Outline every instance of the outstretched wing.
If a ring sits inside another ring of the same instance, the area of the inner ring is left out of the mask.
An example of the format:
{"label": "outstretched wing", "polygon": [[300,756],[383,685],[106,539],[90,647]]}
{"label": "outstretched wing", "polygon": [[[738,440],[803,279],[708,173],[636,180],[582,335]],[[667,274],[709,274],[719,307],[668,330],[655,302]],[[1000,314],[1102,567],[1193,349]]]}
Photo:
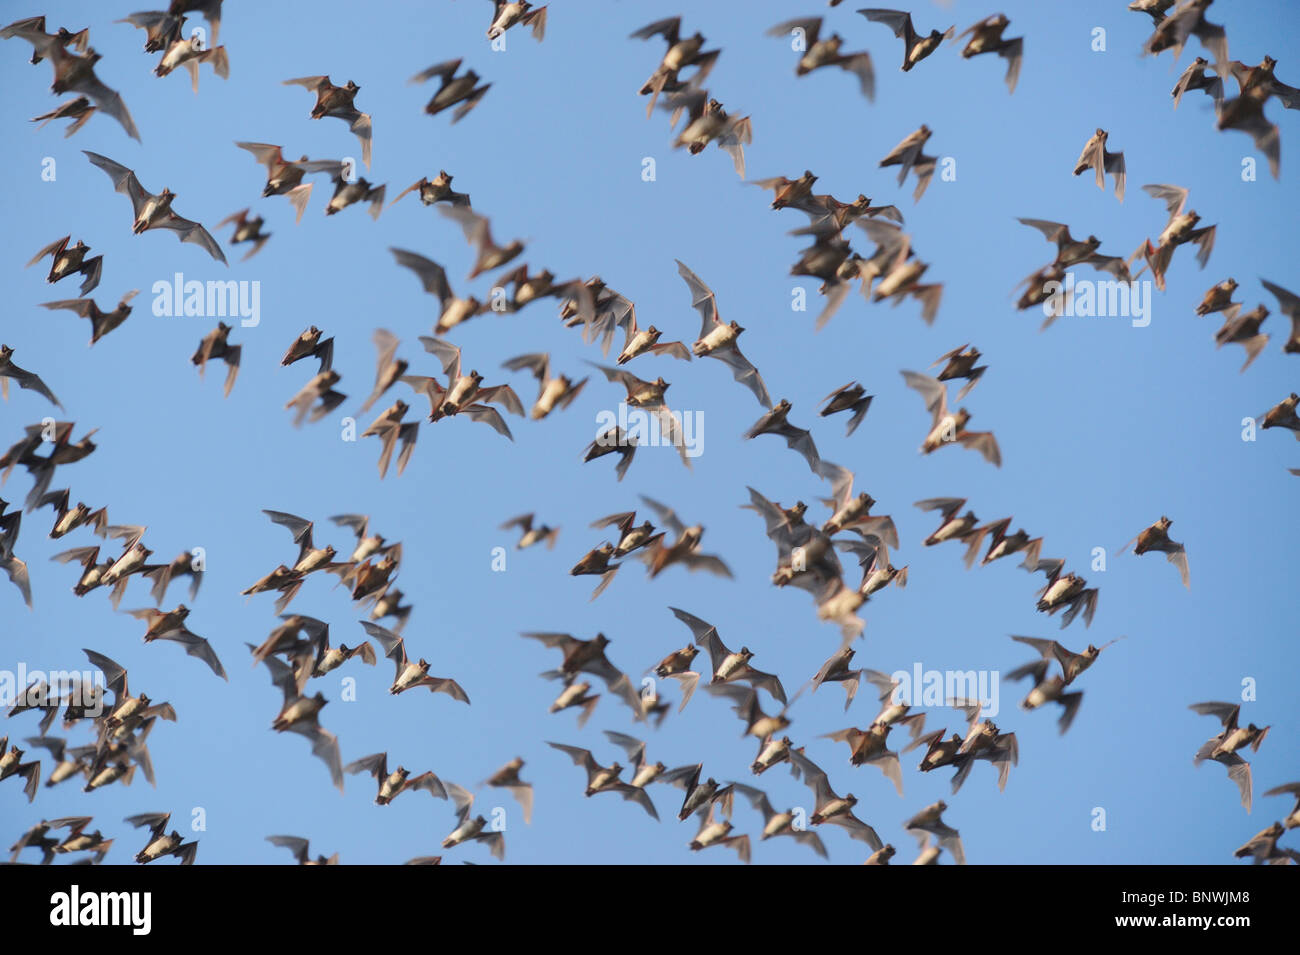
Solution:
{"label": "outstretched wing", "polygon": [[708,356],[720,360],[731,368],[735,380],[751,390],[761,405],[767,408],[772,408],[770,396],[757,369],[740,351],[734,342],[729,346],[709,352]]}
{"label": "outstretched wing", "polygon": [[200,223],[186,219],[173,213],[169,218],[157,224],[157,227],[168,229],[176,232],[183,243],[190,243],[197,244],[206,251],[215,259],[224,264],[228,264],[223,252],[213,236]]}
{"label": "outstretched wing", "polygon": [[715,293],[692,271],[679,260],[676,260],[679,273],[687,283],[692,296],[692,305],[701,316],[702,323],[699,337],[703,339],[719,322]]}
{"label": "outstretched wing", "polygon": [[94,165],[102,169],[112,180],[115,190],[128,196],[132,203],[134,212],[137,216],[142,205],[150,195],[140,184],[134,172],[126,167],[94,152],[83,150],[83,152]]}

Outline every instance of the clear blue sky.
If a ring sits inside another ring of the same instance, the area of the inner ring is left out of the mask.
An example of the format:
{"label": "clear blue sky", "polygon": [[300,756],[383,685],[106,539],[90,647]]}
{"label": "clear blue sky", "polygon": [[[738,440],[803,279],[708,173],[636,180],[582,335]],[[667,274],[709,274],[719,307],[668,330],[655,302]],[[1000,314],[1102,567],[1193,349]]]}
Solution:
{"label": "clear blue sky", "polygon": [[[1293,250],[1296,116],[1268,104],[1283,138],[1282,180],[1241,181],[1247,136],[1216,132],[1209,97],[1194,92],[1174,112],[1168,91],[1194,55],[1139,57],[1151,23],[1119,2],[1001,4],[1027,47],[1017,92],[1009,97],[996,56],[963,61],[950,44],[906,75],[897,70],[902,43],[843,4],[697,4],[684,21],[724,51],[707,85],[730,109],[753,117],[749,178],[817,172],[819,191],[895,204],[945,296],[934,327],[922,324],[916,304],[868,306],[855,291],[826,330],[813,334],[817,282],[791,279],[802,215],[768,210],[771,195],[741,184],[723,152],[673,152],[666,114],[647,119],[637,90],[664,50],[626,35],[678,8],[663,3],[553,3],[545,42],[513,29],[505,53],[489,49],[485,2],[432,4],[228,6],[222,28],[231,78],[154,77],[141,32],[111,20],[131,10],[75,1],[49,9],[50,26],[90,27],[101,79],[127,99],[144,144],[100,114],[66,141],[59,122],[37,133],[28,119],[54,107],[48,64],[30,67],[25,43],[1,44],[6,284],[2,339],[59,394],[79,434],[96,427],[99,450],[55,479],[117,523],[144,523],[159,558],[203,545],[210,567],[189,624],[216,647],[231,676],[225,684],[173,645],[141,645],[142,624],[110,609],[105,592],[72,597],[77,568],[49,562],[56,551],[99,541],[84,530],[51,542],[49,511],[24,518],[19,554],[30,563],[36,611],[0,584],[3,667],[81,668],[89,646],[126,665],[133,690],[175,703],[180,722],[158,725],[149,741],[159,781],[82,794],[76,782],[45,790],[28,806],[13,780],[0,786],[5,838],[44,818],[88,813],[117,842],[106,861],[127,863],[142,839],[119,820],[137,812],[207,810],[199,863],[287,862],[264,837],[292,832],[345,863],[397,862],[434,852],[455,823],[451,805],[415,792],[382,809],[364,776],[339,795],[302,738],[269,731],[280,697],[245,652],[275,625],[271,597],[238,593],[295,551],[263,507],[317,519],[319,540],[348,545],[325,518],[360,511],[405,548],[399,584],[415,603],[407,645],[466,688],[473,706],[418,692],[390,697],[391,664],[349,666],[314,685],[331,698],[321,722],[340,737],[345,762],[384,749],[391,760],[471,787],[517,754],[537,792],[531,827],[504,791],[480,790],[476,811],[507,808],[507,862],[733,863],[731,852],[689,853],[696,824],[675,822],[681,791],[654,786],[662,823],[612,795],[583,799],[584,775],[545,740],[588,746],[605,763],[621,755],[600,731],[649,732],[649,758],[747,782],[754,748],[723,701],[703,694],[651,731],[606,697],[585,729],[545,710],[559,689],[536,675],[559,661],[519,630],[607,633],[612,661],[635,676],[690,638],[668,606],[704,617],[794,692],[839,645],[805,593],[769,586],[775,553],[747,502],[747,483],[776,501],[815,500],[829,491],[778,439],[740,440],[762,409],[719,362],[639,358],[629,370],[671,380],[670,405],[705,414],[704,450],[688,473],[670,451],[642,451],[621,484],[607,462],[579,465],[597,416],[623,396],[582,360],[601,358],[542,303],[514,317],[485,316],[451,333],[469,365],[533,398],[532,380],[497,370],[507,357],[547,349],[557,370],[594,377],[572,407],[539,423],[510,418],[515,443],[461,419],[424,427],[406,474],[378,481],[376,440],[340,441],[336,418],[295,430],[283,405],[313,372],[277,364],[291,340],[311,322],[332,334],[351,414],[374,382],[373,328],[391,329],[417,374],[439,370],[417,341],[436,320],[435,303],[386,250],[403,246],[446,264],[453,290],[487,294],[458,227],[409,197],[374,222],[358,207],[326,220],[322,180],[300,226],[284,198],[259,199],[265,173],[233,140],[282,143],[288,157],[360,155],[343,122],[310,120],[311,96],[281,80],[319,72],[362,85],[357,104],[375,117],[372,180],[395,192],[445,167],[502,240],[527,238],[526,262],[564,277],[597,273],[636,302],[639,321],[691,343],[698,327],[675,257],[711,284],[771,391],[898,524],[910,585],[871,600],[856,663],[879,669],[1010,669],[1030,658],[1007,634],[1059,636],[1071,650],[1126,634],[1078,683],[1086,698],[1071,733],[1057,737],[1054,712],[1015,709],[1027,686],[1003,684],[999,723],[1019,736],[1021,760],[1003,794],[983,764],[953,799],[946,770],[924,776],[904,757],[905,796],[820,734],[870,723],[877,705],[866,687],[847,715],[838,685],[800,698],[790,732],[906,862],[915,849],[901,822],[941,797],[973,863],[1216,863],[1290,807],[1262,790],[1299,778],[1295,562],[1300,446],[1280,430],[1244,444],[1240,425],[1296,389],[1296,359],[1280,352],[1288,329],[1258,277],[1300,291]],[[1180,250],[1146,329],[1115,318],[1065,318],[1040,335],[1041,312],[1015,312],[1013,286],[1051,258],[1051,248],[1015,216],[1060,220],[1121,256],[1163,228],[1166,212],[1139,185],[1178,183],[1219,237],[1207,270]],[[1094,626],[1066,629],[1033,609],[1038,582],[1008,561],[966,572],[959,547],[922,548],[935,522],[912,501],[961,495],[985,521],[1010,515],[1102,590]],[[567,568],[604,538],[588,522],[638,505],[643,492],[671,504],[733,568],[732,582],[673,568],[651,582],[631,564],[596,602]],[[244,366],[228,401],[216,368],[201,382],[188,357],[216,320],[152,316],[149,288],[180,270],[187,278],[261,281],[262,324],[233,332]],[[990,370],[964,403],[1002,445],[1001,470],[969,452],[916,453],[929,419],[899,376],[968,341],[979,345]],[[128,203],[79,150],[105,153],[208,227],[245,205],[266,216],[271,243],[246,265],[219,232],[231,269],[165,234],[131,235]],[[87,322],[37,304],[76,295],[75,279],[51,288],[27,258],[65,232],[106,255],[99,303],[140,287],[134,315],[91,350]],[[1247,816],[1221,766],[1192,767],[1192,754],[1218,727],[1188,704],[1237,697],[1244,677],[1259,684],[1242,717],[1274,728],[1253,763],[1256,809]],[[1300,84],[1296,7],[1285,0],[1220,0],[1210,18],[1226,25],[1233,59],[1277,58],[1279,79]],[[786,18],[818,13],[877,64],[874,105],[838,70],[794,78],[795,53],[763,31]],[[1244,375],[1240,348],[1213,348],[1220,317],[1193,314],[1206,288],[1231,275],[1247,308],[1266,303],[1273,342]],[[480,106],[459,124],[421,112],[434,87],[405,85],[412,73],[457,56],[493,84]],[[956,160],[956,181],[933,181],[919,205],[877,161],[922,122],[935,131],[926,151]],[[1126,202],[1069,172],[1096,126],[1128,160]],[[335,642],[362,638],[349,597],[323,575],[311,578],[291,608],[330,621]],[[1160,556],[1117,556],[1120,545],[1165,513],[1191,558],[1190,592]],[[491,571],[491,548],[515,543],[497,524],[525,510],[563,528],[556,550],[510,551],[505,573]],[[852,379],[877,397],[858,433],[845,439],[843,418],[816,419],[819,398]],[[967,2],[915,9],[917,29],[966,27],[994,10]],[[14,388],[0,415],[5,446],[51,408]],[[780,767],[757,779],[778,807],[811,806],[811,793]],[[811,863],[807,848],[780,839],[755,848],[755,863]],[[866,846],[824,826],[832,862],[860,863]],[[446,851],[446,861],[492,862],[483,845]],[[759,815],[737,802],[736,832],[760,832]],[[30,713],[0,728],[15,739],[36,734]],[[358,677],[360,701],[339,702],[338,676]],[[147,605],[147,587],[133,581],[122,609]],[[0,494],[21,501],[28,479],[15,473]],[[810,311],[789,310],[794,286],[810,289]],[[941,711],[926,726],[958,730],[959,716]],[[1108,548],[1106,572],[1088,569],[1096,546]],[[1091,50],[1093,27],[1107,30],[1107,52]],[[641,181],[642,157],[656,159],[657,180]],[[44,156],[57,160],[57,180],[41,181]],[[1093,807],[1106,808],[1107,831],[1091,829]]]}

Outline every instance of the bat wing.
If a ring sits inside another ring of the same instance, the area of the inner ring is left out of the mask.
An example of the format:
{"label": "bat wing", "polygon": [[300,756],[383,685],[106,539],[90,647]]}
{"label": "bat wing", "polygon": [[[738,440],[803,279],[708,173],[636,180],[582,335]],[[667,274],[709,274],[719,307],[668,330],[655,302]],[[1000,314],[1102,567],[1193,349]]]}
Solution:
{"label": "bat wing", "polygon": [[406,250],[390,247],[390,251],[399,265],[414,271],[420,280],[424,291],[436,296],[444,307],[453,296],[446,275],[445,269],[439,264],[425,257]]}
{"label": "bat wing", "polygon": [[192,243],[198,245],[206,251],[216,260],[228,264],[223,252],[213,236],[200,223],[178,216],[173,213],[169,218],[158,224],[158,227],[174,231],[183,243]]}
{"label": "bat wing", "polygon": [[732,370],[735,380],[751,390],[761,405],[769,409],[773,406],[768,392],[756,367],[744,356],[733,342],[730,346],[710,352],[708,357],[716,358],[729,366]]}
{"label": "bat wing", "polygon": [[139,142],[141,138],[133,120],[120,94],[103,84],[92,72],[72,88],[89,96],[103,112],[115,118],[123,127],[127,134]]}
{"label": "bat wing", "polygon": [[142,187],[133,171],[99,154],[83,150],[83,152],[93,164],[102,169],[112,180],[115,190],[128,196],[132,203],[134,212],[138,215],[141,207],[150,195]]}

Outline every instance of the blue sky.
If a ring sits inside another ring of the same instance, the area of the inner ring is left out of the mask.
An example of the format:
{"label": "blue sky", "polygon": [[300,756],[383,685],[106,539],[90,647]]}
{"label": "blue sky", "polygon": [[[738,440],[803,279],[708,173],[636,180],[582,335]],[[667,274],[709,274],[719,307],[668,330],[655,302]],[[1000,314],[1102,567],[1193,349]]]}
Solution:
{"label": "blue sky", "polygon": [[[448,336],[491,384],[508,379],[528,405],[533,382],[498,369],[512,355],[549,350],[555,370],[594,377],[571,408],[540,422],[511,418],[514,443],[462,419],[424,426],[407,472],[378,481],[376,440],[341,441],[338,417],[354,413],[374,382],[373,328],[391,329],[417,374],[439,371],[417,340],[436,320],[435,303],[386,250],[405,247],[446,264],[453,290],[487,295],[459,229],[409,196],[374,222],[359,208],[325,219],[326,182],[319,182],[301,226],[284,198],[260,199],[265,173],[233,140],[283,143],[287,157],[360,155],[343,122],[310,120],[311,96],[281,80],[319,72],[361,84],[357,105],[374,116],[373,181],[395,192],[445,167],[502,240],[526,238],[525,262],[563,277],[600,274],[670,339],[693,341],[699,323],[673,260],[681,259],[715,289],[723,318],[746,326],[741,347],[828,459],[848,467],[898,525],[910,584],[872,599],[855,663],[879,669],[1009,670],[1030,658],[1008,633],[1058,637],[1071,650],[1124,635],[1078,683],[1086,697],[1070,734],[1058,738],[1054,712],[1016,710],[1027,685],[1002,684],[1000,726],[1017,733],[1022,757],[1002,794],[986,765],[952,798],[946,772],[918,774],[919,752],[904,757],[905,796],[821,734],[870,723],[877,705],[866,687],[846,715],[837,685],[798,699],[789,733],[906,862],[915,849],[901,822],[941,797],[973,863],[1216,863],[1290,807],[1261,793],[1300,776],[1293,595],[1300,447],[1279,430],[1243,443],[1240,426],[1296,389],[1295,359],[1280,352],[1288,330],[1258,277],[1300,291],[1289,236],[1299,208],[1287,149],[1280,180],[1240,177],[1249,138],[1215,131],[1210,98],[1194,92],[1174,112],[1168,91],[1199,48],[1140,58],[1151,23],[1119,2],[1001,4],[1027,48],[1017,91],[1009,97],[996,56],[963,61],[949,44],[908,74],[899,73],[900,42],[843,4],[700,4],[683,22],[724,51],[706,85],[730,110],[753,117],[748,178],[816,172],[818,191],[896,204],[944,299],[933,328],[910,301],[895,309],[853,295],[822,333],[813,333],[817,282],[789,277],[805,219],[738,179],[725,153],[673,151],[666,114],[647,118],[637,90],[664,50],[627,34],[678,9],[661,3],[553,3],[544,43],[512,29],[504,53],[489,48],[486,3],[278,4],[256,17],[233,2],[221,26],[232,75],[154,78],[141,34],[98,4],[68,2],[49,10],[51,26],[90,27],[101,79],[124,95],[144,144],[98,114],[72,139],[27,121],[57,104],[24,43],[0,45],[7,189],[2,253],[8,298],[0,337],[59,394],[79,434],[96,427],[97,452],[55,478],[116,523],[143,523],[158,558],[202,545],[209,569],[188,625],[213,643],[231,676],[225,684],[175,646],[141,645],[142,624],[111,609],[103,591],[74,598],[76,571],[49,556],[97,540],[86,529],[51,542],[48,511],[25,517],[18,552],[31,566],[36,611],[0,585],[4,668],[81,669],[89,646],[127,666],[133,691],[174,702],[180,722],[158,725],[149,742],[159,781],[85,794],[68,782],[26,803],[14,781],[0,785],[0,818],[14,837],[40,818],[85,814],[117,842],[106,861],[127,863],[141,840],[120,819],[137,812],[206,810],[199,863],[286,863],[264,836],[292,832],[345,863],[390,863],[432,853],[455,824],[451,805],[414,792],[381,809],[369,778],[351,778],[340,796],[302,738],[269,731],[280,696],[245,653],[275,625],[271,596],[238,593],[295,552],[287,533],[260,513],[271,507],[318,521],[317,541],[349,543],[325,518],[356,511],[405,548],[399,583],[414,604],[407,646],[467,689],[469,708],[443,695],[388,695],[391,667],[350,665],[314,685],[332,700],[321,715],[349,760],[386,749],[391,760],[471,787],[517,754],[537,795],[531,827],[505,792],[480,789],[476,812],[505,806],[507,862],[733,863],[732,853],[687,851],[696,824],[675,822],[681,791],[654,786],[661,823],[612,795],[583,799],[583,775],[548,739],[622,758],[600,731],[648,733],[650,758],[767,788],[775,805],[811,807],[811,793],[781,768],[750,777],[754,747],[724,702],[701,693],[655,731],[606,697],[583,731],[572,712],[545,713],[559,686],[537,678],[559,660],[519,630],[609,635],[612,662],[636,676],[690,638],[669,606],[701,616],[794,692],[840,644],[805,593],[769,586],[775,552],[747,503],[746,484],[785,504],[830,491],[776,438],[739,439],[763,410],[719,362],[638,358],[628,370],[672,381],[671,406],[704,413],[704,451],[688,472],[668,449],[644,449],[621,484],[607,462],[579,464],[599,412],[615,408],[623,392],[582,362],[603,359],[543,303],[515,316],[478,318]],[[1177,183],[1219,235],[1208,269],[1180,250],[1145,329],[1120,318],[1064,318],[1040,335],[1041,312],[1015,312],[1015,284],[1051,259],[1051,247],[1014,217],[1056,219],[1125,257],[1167,219],[1142,183]],[[966,572],[957,546],[922,548],[936,521],[911,505],[930,496],[962,496],[984,521],[1010,515],[1102,592],[1091,630],[1034,612],[1038,581],[1006,561]],[[633,563],[596,602],[567,568],[604,538],[588,522],[639,505],[639,493],[670,503],[732,567],[734,581],[672,569],[650,582]],[[233,331],[244,365],[228,401],[215,368],[202,383],[188,357],[216,320],[152,316],[150,287],[180,270],[188,278],[260,281],[262,323]],[[969,341],[981,348],[990,370],[964,403],[1002,445],[1000,470],[968,452],[916,453],[929,419],[900,376]],[[231,268],[161,232],[132,236],[128,204],[79,150],[105,153],[208,227],[245,205],[265,216],[272,239],[248,264],[219,231]],[[37,304],[76,295],[75,279],[47,287],[44,265],[21,269],[38,248],[68,232],[105,254],[101,306],[139,287],[134,315],[91,350],[86,321]],[[1274,727],[1253,763],[1256,809],[1248,816],[1220,766],[1192,767],[1192,753],[1218,726],[1186,708],[1199,700],[1236,700],[1247,677],[1258,687],[1242,718]],[[1272,54],[1283,82],[1299,83],[1294,4],[1220,0],[1210,18],[1227,26],[1231,57],[1253,64]],[[874,105],[838,70],[796,79],[789,42],[763,35],[775,22],[816,13],[877,64]],[[333,335],[347,403],[330,419],[295,430],[283,405],[313,372],[277,364],[291,340],[311,322]],[[1247,308],[1266,303],[1273,341],[1244,375],[1240,348],[1213,348],[1220,317],[1193,314],[1207,287],[1231,275]],[[434,87],[406,85],[412,73],[459,56],[493,87],[462,123],[421,112]],[[933,182],[919,204],[877,161],[923,122],[934,131],[926,151],[956,160],[956,179]],[[329,621],[335,642],[360,640],[359,613],[330,577],[313,576],[290,608]],[[1127,159],[1126,201],[1069,172],[1096,126]],[[1160,556],[1118,556],[1120,545],[1165,513],[1190,556],[1190,592]],[[492,548],[515,543],[497,524],[526,510],[563,529],[556,550],[510,551],[506,572],[492,571]],[[822,395],[853,379],[877,397],[857,433],[815,415]],[[966,27],[994,10],[966,2],[913,10],[918,29]],[[5,446],[51,407],[14,388],[0,411]],[[806,848],[780,839],[755,848],[755,863],[815,862]],[[862,862],[865,846],[823,826],[832,862]],[[1266,108],[1288,149],[1298,127],[1275,100]],[[493,860],[476,844],[444,852],[446,862]],[[760,832],[761,817],[738,802],[735,832]],[[37,733],[30,713],[0,728],[14,739]],[[339,676],[357,677],[359,701],[339,701]],[[15,473],[0,494],[21,501],[28,478]],[[942,710],[926,726],[959,731],[959,715]],[[135,581],[121,608],[147,605],[147,587]],[[809,289],[810,311],[791,312],[792,288]],[[1106,571],[1090,570],[1093,547],[1107,548]],[[357,18],[392,29],[359,37]],[[1106,30],[1106,52],[1092,50],[1093,28]]]}

